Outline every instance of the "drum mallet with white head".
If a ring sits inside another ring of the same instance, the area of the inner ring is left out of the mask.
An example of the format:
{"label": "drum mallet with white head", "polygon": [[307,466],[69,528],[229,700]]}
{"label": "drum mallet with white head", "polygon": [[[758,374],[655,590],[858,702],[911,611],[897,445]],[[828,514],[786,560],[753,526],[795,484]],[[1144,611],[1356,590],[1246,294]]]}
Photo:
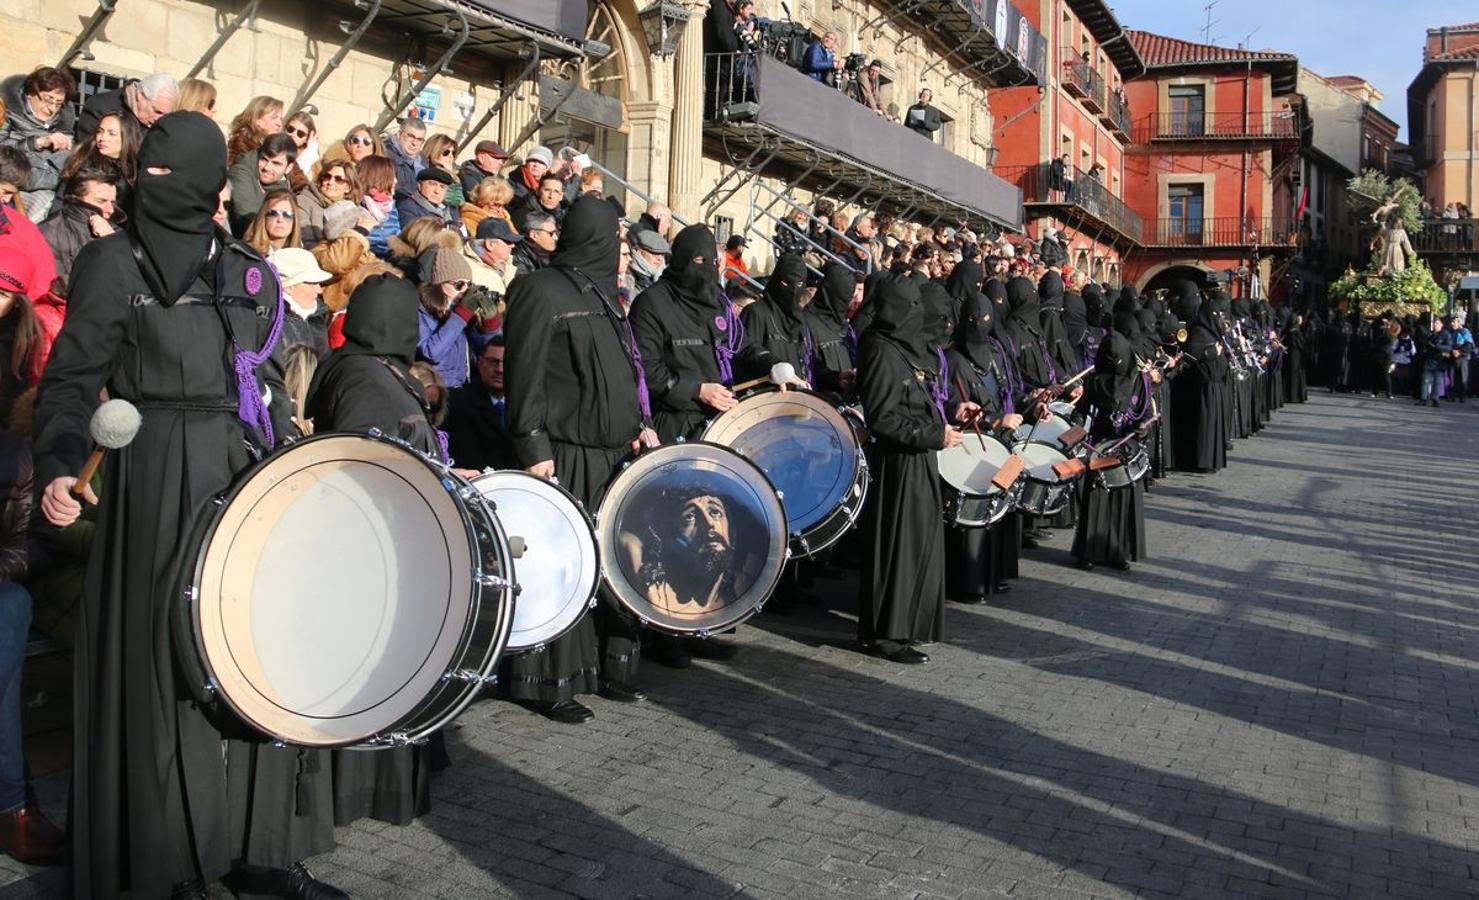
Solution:
{"label": "drum mallet with white head", "polygon": [[141,415],[136,407],[128,401],[120,399],[112,399],[99,406],[91,418],[89,431],[95,445],[72,489],[73,494],[81,496],[101,463],[106,452],[123,448],[133,441],[141,426]]}
{"label": "drum mallet with white head", "polygon": [[796,379],[796,372],[794,366],[787,362],[780,362],[773,365],[770,377],[771,382],[784,390],[789,385]]}

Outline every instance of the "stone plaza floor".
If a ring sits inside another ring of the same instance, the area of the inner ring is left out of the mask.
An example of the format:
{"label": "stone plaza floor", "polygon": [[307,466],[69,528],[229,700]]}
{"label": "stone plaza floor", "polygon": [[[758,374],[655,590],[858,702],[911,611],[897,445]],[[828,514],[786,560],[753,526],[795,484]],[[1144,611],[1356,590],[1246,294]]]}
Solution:
{"label": "stone plaza floor", "polygon": [[[1177,475],[1155,486],[1146,501],[1152,558],[1127,573],[1071,568],[1068,531],[1027,555],[1012,592],[984,606],[949,605],[945,638],[926,667],[899,667],[855,651],[852,572],[818,580],[816,604],[785,615],[765,614],[738,632],[739,657],[678,671],[647,665],[640,680],[652,699],[634,707],[590,699],[598,718],[584,726],[557,726],[508,703],[479,703],[447,735],[454,764],[433,783],[434,811],[409,828],[363,823],[339,832],[340,849],[313,862],[314,871],[358,897],[1026,897],[1476,897],[1479,881],[1479,408],[1447,405],[1441,410],[1317,391],[1309,404],[1284,408],[1261,435],[1238,443],[1227,470],[1212,476]],[[57,895],[61,876],[0,861],[0,897]],[[47,810],[64,809],[65,774],[42,781]]]}

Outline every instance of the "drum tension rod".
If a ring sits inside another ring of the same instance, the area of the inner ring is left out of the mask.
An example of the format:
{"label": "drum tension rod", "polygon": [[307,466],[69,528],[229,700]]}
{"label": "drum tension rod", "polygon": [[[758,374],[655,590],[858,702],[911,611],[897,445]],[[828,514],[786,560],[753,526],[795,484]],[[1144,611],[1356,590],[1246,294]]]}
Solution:
{"label": "drum tension rod", "polygon": [[443,675],[443,681],[457,680],[469,684],[481,684],[487,686],[497,685],[498,679],[497,674],[483,675],[474,670],[466,669],[460,669]]}

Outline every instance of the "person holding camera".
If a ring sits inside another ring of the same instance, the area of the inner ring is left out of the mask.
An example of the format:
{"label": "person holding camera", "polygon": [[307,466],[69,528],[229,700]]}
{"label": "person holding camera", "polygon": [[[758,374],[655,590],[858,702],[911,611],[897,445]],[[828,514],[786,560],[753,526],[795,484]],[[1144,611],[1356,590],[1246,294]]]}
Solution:
{"label": "person holding camera", "polygon": [[825,32],[821,38],[809,45],[803,59],[802,72],[812,79],[829,84],[835,84],[837,72],[841,70],[843,61],[836,53],[837,38],[834,32]]}

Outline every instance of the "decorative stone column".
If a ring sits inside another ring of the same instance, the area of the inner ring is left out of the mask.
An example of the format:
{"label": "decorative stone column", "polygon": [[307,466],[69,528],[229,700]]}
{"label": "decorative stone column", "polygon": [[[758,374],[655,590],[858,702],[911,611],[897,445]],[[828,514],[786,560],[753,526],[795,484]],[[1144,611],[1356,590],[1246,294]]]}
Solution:
{"label": "decorative stone column", "polygon": [[704,19],[710,0],[685,0],[684,5],[691,11],[691,17],[679,44],[674,61],[674,88],[670,150],[670,173],[667,199],[670,206],[680,217],[692,222],[700,221],[699,202],[703,194],[702,163],[702,134],[705,92],[705,62],[703,48]]}

